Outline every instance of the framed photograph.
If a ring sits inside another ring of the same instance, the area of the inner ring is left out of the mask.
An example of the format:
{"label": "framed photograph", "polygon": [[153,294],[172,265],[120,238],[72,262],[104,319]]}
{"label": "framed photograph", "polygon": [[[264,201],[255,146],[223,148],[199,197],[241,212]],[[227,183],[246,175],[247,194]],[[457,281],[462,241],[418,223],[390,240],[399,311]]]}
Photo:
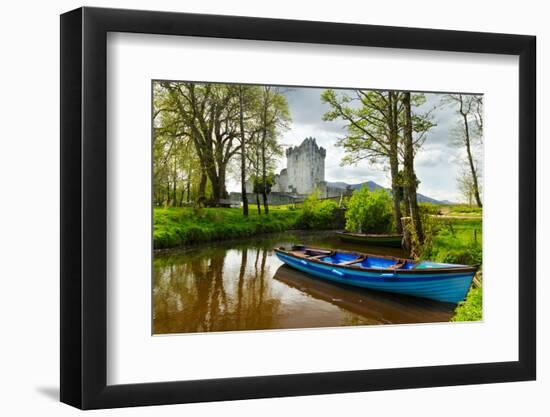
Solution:
{"label": "framed photograph", "polygon": [[530,36],[241,17],[93,8],[82,8],[61,15],[61,401],[85,409],[534,380],[536,375],[535,37]]}

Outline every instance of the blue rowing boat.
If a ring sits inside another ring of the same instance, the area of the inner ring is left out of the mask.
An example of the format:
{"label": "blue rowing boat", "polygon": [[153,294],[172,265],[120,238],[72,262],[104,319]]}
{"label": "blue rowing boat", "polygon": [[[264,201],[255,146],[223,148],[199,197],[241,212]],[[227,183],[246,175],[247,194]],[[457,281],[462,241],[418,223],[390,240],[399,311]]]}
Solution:
{"label": "blue rowing boat", "polygon": [[291,267],[321,279],[369,289],[410,295],[432,299],[444,302],[457,303],[463,300],[466,296],[478,267],[473,266],[410,260],[388,256],[383,256],[338,250],[323,249],[298,245],[288,250],[282,247],[275,249],[277,257],[283,262]]}

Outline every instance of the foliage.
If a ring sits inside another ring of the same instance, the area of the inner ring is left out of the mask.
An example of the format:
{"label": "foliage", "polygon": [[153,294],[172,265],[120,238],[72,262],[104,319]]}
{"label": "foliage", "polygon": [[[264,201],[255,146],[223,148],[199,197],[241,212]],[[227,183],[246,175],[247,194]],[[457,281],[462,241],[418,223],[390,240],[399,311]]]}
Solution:
{"label": "foliage", "polygon": [[[399,192],[400,183],[409,189],[409,195],[414,195],[410,206],[411,216],[416,220],[414,224],[420,241],[423,240],[415,196],[417,180],[414,170],[414,156],[426,139],[428,131],[435,126],[431,110],[424,112],[421,108],[426,101],[424,93],[412,94],[407,91],[354,90],[343,92],[328,89],[322,93],[321,100],[331,108],[323,116],[323,120],[330,121],[340,119],[345,122],[346,134],[338,140],[336,145],[344,149],[345,155],[341,161],[342,165],[354,165],[364,160],[389,166],[393,201],[392,209],[396,230],[401,233],[402,227],[400,204],[403,195]],[[402,162],[405,175],[399,176],[399,166]]]}
{"label": "foliage", "polygon": [[300,227],[304,229],[328,229],[333,227],[335,222],[335,211],[338,207],[338,204],[332,200],[319,200],[319,190],[314,190],[305,200],[302,206],[302,211],[300,221]]}
{"label": "foliage", "polygon": [[478,321],[482,319],[482,288],[472,287],[469,292],[467,296],[466,300],[459,303],[455,311],[455,315],[451,320],[455,322],[472,321]]}
{"label": "foliage", "polygon": [[350,231],[370,233],[385,233],[390,231],[392,227],[392,206],[390,194],[385,190],[381,189],[370,192],[366,186],[359,190],[355,190],[347,204],[346,217],[346,229]]}
{"label": "foliage", "polygon": [[[250,179],[253,185],[253,193],[262,194],[264,191],[264,184],[262,176],[252,175]],[[271,194],[271,189],[275,182],[274,178],[274,174],[272,173],[267,174],[265,180],[265,194]]]}
{"label": "foliage", "polygon": [[286,99],[278,87],[241,86],[230,84],[180,82],[172,81],[156,81],[153,85],[153,177],[154,202],[156,206],[178,206],[189,205],[200,200],[217,202],[227,197],[226,180],[232,169],[239,163],[240,179],[243,183],[251,173],[264,177],[274,168],[276,160],[282,153],[278,140],[282,132],[288,128],[291,118]]}
{"label": "foliage", "polygon": [[[330,121],[340,119],[346,122],[347,135],[337,141],[337,146],[342,146],[346,154],[342,161],[343,164],[354,164],[365,159],[371,162],[386,162],[386,158],[390,157],[393,151],[391,146],[392,138],[391,129],[395,129],[396,138],[401,135],[404,128],[403,106],[397,104],[402,98],[402,92],[366,90],[354,90],[345,93],[329,89],[323,92],[321,96],[322,101],[330,106],[330,110],[324,114],[323,120]],[[419,93],[411,95],[411,104],[418,110],[412,114],[412,128],[414,136],[414,145],[415,149],[420,147],[426,138],[427,132],[435,125],[430,111],[422,113],[418,111],[419,107],[425,103],[426,99],[424,94]],[[394,115],[396,124],[392,127],[391,113],[391,101],[397,103],[394,109],[397,113]]]}

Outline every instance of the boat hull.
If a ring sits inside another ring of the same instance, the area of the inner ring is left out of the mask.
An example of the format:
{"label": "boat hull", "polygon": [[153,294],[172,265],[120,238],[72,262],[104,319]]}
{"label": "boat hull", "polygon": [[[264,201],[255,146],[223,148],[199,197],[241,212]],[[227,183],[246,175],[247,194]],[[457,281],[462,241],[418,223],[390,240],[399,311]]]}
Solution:
{"label": "boat hull", "polygon": [[342,241],[353,243],[361,243],[366,245],[375,246],[393,247],[400,248],[402,245],[402,236],[398,235],[366,235],[354,234],[339,232],[337,234]]}
{"label": "boat hull", "polygon": [[346,269],[333,265],[318,263],[294,257],[280,251],[276,251],[277,258],[289,266],[312,276],[334,282],[368,289],[422,297],[443,302],[456,303],[464,300],[472,282],[475,271],[464,271],[436,273],[432,270],[428,273],[422,271],[402,273],[395,271],[389,272],[384,270],[378,271],[366,271],[359,269]]}

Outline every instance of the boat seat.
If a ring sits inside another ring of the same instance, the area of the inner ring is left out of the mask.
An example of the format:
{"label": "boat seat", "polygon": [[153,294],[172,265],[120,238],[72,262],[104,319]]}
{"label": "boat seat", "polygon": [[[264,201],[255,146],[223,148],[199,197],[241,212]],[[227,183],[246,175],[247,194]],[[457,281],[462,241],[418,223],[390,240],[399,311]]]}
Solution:
{"label": "boat seat", "polygon": [[346,266],[361,262],[367,259],[367,257],[363,256],[361,256],[357,258],[349,261],[343,262],[338,265],[342,266]]}
{"label": "boat seat", "polygon": [[388,269],[397,269],[403,267],[406,263],[408,261],[404,260],[399,260],[396,264],[389,266]]}
{"label": "boat seat", "polygon": [[327,253],[311,256],[306,256],[307,259],[315,259],[315,260],[330,256],[332,256],[334,252],[329,252],[331,253]]}

